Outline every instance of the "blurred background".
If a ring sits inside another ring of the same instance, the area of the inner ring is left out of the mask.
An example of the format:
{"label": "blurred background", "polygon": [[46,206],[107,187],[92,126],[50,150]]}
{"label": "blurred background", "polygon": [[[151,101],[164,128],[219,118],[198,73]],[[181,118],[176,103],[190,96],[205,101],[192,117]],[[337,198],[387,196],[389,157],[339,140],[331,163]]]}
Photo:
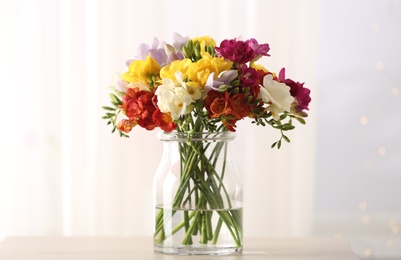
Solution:
{"label": "blurred background", "polygon": [[284,66],[287,76],[302,83],[313,92],[307,126],[299,126],[290,136],[292,142],[277,150],[270,149],[270,145],[280,137],[273,129],[252,126],[248,120],[239,122],[237,136],[231,145],[231,153],[244,180],[245,198],[244,229],[247,237],[340,237],[346,239],[360,259],[401,259],[401,0],[305,0],[301,1],[285,0],[206,0],[200,1],[162,0],[16,0],[0,2],[0,86],[1,90],[0,165],[0,240],[8,236],[51,235],[152,236],[152,179],[162,152],[161,142],[156,139],[156,131],[149,132],[142,129],[134,129],[129,139],[120,138],[100,119],[103,112],[99,107],[108,104],[108,89],[115,73],[124,71],[125,59],[135,57],[139,43],[151,43],[154,37],[170,43],[174,32],[191,37],[209,35],[218,42],[228,38],[255,38],[261,43],[269,42],[271,57],[263,59],[261,63],[270,70],[278,72]]}

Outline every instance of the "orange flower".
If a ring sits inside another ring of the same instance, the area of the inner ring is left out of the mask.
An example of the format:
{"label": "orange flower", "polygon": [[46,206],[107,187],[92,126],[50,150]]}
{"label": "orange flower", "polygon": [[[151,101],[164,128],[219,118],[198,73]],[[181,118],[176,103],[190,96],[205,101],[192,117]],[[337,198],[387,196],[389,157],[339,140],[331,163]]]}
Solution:
{"label": "orange flower", "polygon": [[235,93],[231,98],[231,102],[233,111],[235,111],[237,119],[241,119],[249,115],[250,111],[250,107],[246,101],[246,97],[244,94],[240,93]]}
{"label": "orange flower", "polygon": [[167,132],[171,132],[175,129],[177,125],[176,124],[172,119],[172,118],[169,113],[163,113],[158,109],[156,109],[153,114],[152,116],[153,120],[156,124],[159,127],[163,130]]}
{"label": "orange flower", "polygon": [[217,118],[221,116],[222,115],[227,115],[231,113],[229,106],[229,96],[228,92],[226,92],[222,93],[214,90],[210,90],[205,100],[205,106],[207,110],[209,113],[209,117],[212,118]]}
{"label": "orange flower", "polygon": [[124,119],[118,122],[118,129],[122,131],[122,132],[129,133],[132,129],[133,127],[137,125],[137,121],[135,120],[130,120]]}

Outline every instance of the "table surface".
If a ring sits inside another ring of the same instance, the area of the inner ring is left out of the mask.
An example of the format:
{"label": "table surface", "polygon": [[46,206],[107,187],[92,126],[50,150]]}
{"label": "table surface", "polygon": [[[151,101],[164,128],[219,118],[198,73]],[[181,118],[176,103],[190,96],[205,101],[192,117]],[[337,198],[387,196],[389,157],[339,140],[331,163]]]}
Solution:
{"label": "table surface", "polygon": [[194,260],[217,259],[242,260],[286,259],[287,260],[356,260],[358,259],[344,240],[331,238],[249,238],[244,240],[244,250],[242,255],[221,257],[217,256],[176,256],[157,254],[153,252],[152,238],[116,237],[7,237],[0,245],[0,259],[15,260],[64,260],[68,259],[79,260],[126,260],[130,259],[151,260],[167,260],[176,259],[180,260],[189,259]]}

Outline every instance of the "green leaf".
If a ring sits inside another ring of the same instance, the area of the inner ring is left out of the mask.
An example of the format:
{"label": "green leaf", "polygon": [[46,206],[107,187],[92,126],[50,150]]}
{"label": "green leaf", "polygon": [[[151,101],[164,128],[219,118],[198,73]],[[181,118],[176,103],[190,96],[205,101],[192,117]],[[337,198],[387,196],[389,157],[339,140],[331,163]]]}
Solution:
{"label": "green leaf", "polygon": [[[117,96],[121,98],[121,97],[125,96],[126,93],[124,92],[119,91],[115,90],[114,92],[115,92]],[[120,101],[119,103],[121,103]]]}
{"label": "green leaf", "polygon": [[113,108],[106,106],[102,106],[102,109],[110,111],[115,111],[115,108]]}
{"label": "green leaf", "polygon": [[288,143],[290,143],[290,139],[285,135],[282,135],[282,138]]}
{"label": "green leaf", "polygon": [[280,149],[281,147],[281,141],[280,139],[277,143],[277,148]]}
{"label": "green leaf", "polygon": [[285,113],[280,116],[280,120],[281,120],[285,119],[288,115],[289,114]]}
{"label": "green leaf", "polygon": [[106,116],[110,117],[114,117],[116,115],[113,113],[106,113]]}
{"label": "green leaf", "polygon": [[291,123],[287,123],[281,126],[283,127],[281,128],[283,131],[287,131],[295,129],[295,125],[294,127]]}
{"label": "green leaf", "polygon": [[121,104],[121,101],[120,100],[115,94],[111,93],[109,95],[112,101],[112,102],[116,103]]}
{"label": "green leaf", "polygon": [[271,146],[271,148],[274,148],[276,146],[277,142],[274,142]]}
{"label": "green leaf", "polygon": [[294,117],[298,122],[305,125],[306,123],[306,122],[303,118],[299,117]]}

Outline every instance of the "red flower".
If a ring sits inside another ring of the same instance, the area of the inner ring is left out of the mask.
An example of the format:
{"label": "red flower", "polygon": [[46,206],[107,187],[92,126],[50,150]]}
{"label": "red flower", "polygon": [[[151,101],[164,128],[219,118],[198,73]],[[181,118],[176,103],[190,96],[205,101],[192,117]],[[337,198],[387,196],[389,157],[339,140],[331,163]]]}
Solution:
{"label": "red flower", "polygon": [[246,96],[241,93],[237,93],[231,96],[228,92],[219,92],[214,90],[210,90],[205,100],[205,106],[209,114],[209,118],[219,118],[224,125],[225,125],[227,129],[234,132],[236,127],[235,122],[249,115],[250,113],[250,107],[246,100]]}
{"label": "red flower", "polygon": [[212,118],[217,118],[221,116],[222,115],[227,115],[231,113],[231,111],[229,107],[229,96],[228,92],[224,92],[224,93],[213,90],[210,90],[205,100],[205,106],[207,110],[209,113],[209,117]]}
{"label": "red flower", "polygon": [[154,112],[152,117],[154,122],[163,130],[167,132],[169,132],[173,131],[176,127],[177,126],[175,122],[174,123],[172,119],[170,115],[171,114],[163,113],[158,109],[157,108]]}
{"label": "red flower", "polygon": [[126,130],[130,131],[129,126],[129,122],[134,122],[140,126],[148,130],[152,130],[159,126],[164,131],[170,132],[175,129],[176,125],[172,120],[169,114],[161,113],[157,106],[156,97],[153,92],[148,91],[137,88],[129,88],[122,100],[122,105],[120,106],[123,110],[128,118],[128,120],[122,120],[119,124],[119,128]]}
{"label": "red flower", "polygon": [[150,107],[150,105],[142,114],[140,118],[138,120],[138,125],[148,130],[152,130],[156,128],[157,126],[155,122],[153,120],[153,114],[156,109],[154,107]]}
{"label": "red flower", "polygon": [[237,119],[241,119],[249,115],[250,111],[250,107],[249,106],[247,102],[246,104],[246,97],[244,94],[240,93],[235,93],[231,98],[231,103],[233,110],[234,112],[235,110],[236,117]]}

